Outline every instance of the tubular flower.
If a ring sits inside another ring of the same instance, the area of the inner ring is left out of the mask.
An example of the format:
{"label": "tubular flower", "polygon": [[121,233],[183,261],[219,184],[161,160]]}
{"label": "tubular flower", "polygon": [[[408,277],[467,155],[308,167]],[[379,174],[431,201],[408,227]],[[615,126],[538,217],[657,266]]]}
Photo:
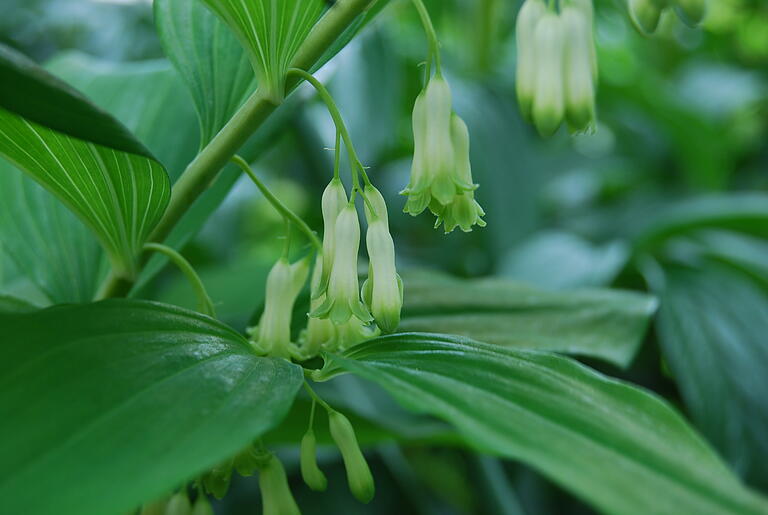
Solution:
{"label": "tubular flower", "polygon": [[369,324],[362,322],[358,317],[352,316],[347,323],[336,325],[337,333],[337,338],[335,344],[335,349],[331,348],[327,350],[336,350],[343,351],[358,344],[376,337],[382,333],[376,324]]}
{"label": "tubular flower", "polygon": [[562,122],[565,111],[565,103],[563,73],[563,62],[564,40],[562,20],[556,13],[548,12],[539,20],[534,32],[534,41],[536,48],[537,67],[535,93],[532,108],[532,118],[537,129],[543,137],[551,136],[556,131]]}
{"label": "tubular flower", "polygon": [[634,24],[639,31],[644,34],[650,34],[655,32],[658,26],[662,10],[666,7],[664,0],[629,0],[628,4],[630,16]]}
{"label": "tubular flower", "polygon": [[449,204],[458,192],[475,189],[473,185],[464,183],[457,177],[451,138],[451,126],[452,104],[450,88],[441,75],[436,75],[429,80],[426,87],[418,96],[414,106],[413,115],[414,154],[409,185],[400,193],[409,196],[404,211],[414,216],[424,211],[434,199],[442,205]]}
{"label": "tubular flower", "polygon": [[518,101],[522,115],[526,119],[530,120],[532,106],[536,88],[536,70],[538,65],[534,40],[534,31],[537,23],[547,10],[546,5],[543,0],[526,0],[521,8],[517,17],[516,28],[517,61],[516,76],[516,88]]}
{"label": "tubular flower", "polygon": [[270,455],[266,462],[259,468],[259,485],[262,497],[263,515],[300,515],[300,511],[290,490],[287,479],[284,467],[277,457]]}
{"label": "tubular flower", "polygon": [[[302,355],[306,358],[310,358],[315,356],[319,353],[321,349],[331,347],[337,339],[337,330],[335,325],[329,319],[318,318],[310,316],[306,328],[302,333],[301,340],[302,345],[300,349]],[[310,312],[314,311],[324,304],[326,297],[324,293],[318,293],[323,269],[323,256],[318,255],[316,259],[311,281],[311,295]]]}
{"label": "tubular flower", "polygon": [[367,503],[371,501],[375,492],[375,487],[373,478],[367,463],[361,451],[352,425],[346,416],[333,410],[329,415],[329,425],[331,436],[341,452],[347,475],[349,489],[360,502]]}
{"label": "tubular flower", "polygon": [[300,471],[305,484],[315,491],[325,491],[327,487],[327,479],[323,472],[319,469],[317,462],[316,445],[316,439],[314,431],[310,428],[305,434],[302,439],[300,447]]}
{"label": "tubular flower", "polygon": [[[399,324],[403,298],[403,288],[402,281],[396,270],[394,243],[389,231],[387,210],[385,202],[381,194],[375,187],[368,185],[365,189],[364,194],[367,200],[365,211],[368,224],[366,240],[369,258],[369,272],[367,280],[363,284],[362,295],[378,326],[386,333],[394,332]],[[368,203],[373,207],[374,212],[369,208]]]}
{"label": "tubular flower", "polygon": [[[451,232],[458,226],[465,232],[471,232],[473,224],[484,228],[487,224],[480,218],[486,214],[481,207],[475,200],[473,191],[463,191],[455,195],[451,204],[444,206],[434,202],[430,204],[430,209],[437,217],[435,228],[439,227],[442,222],[446,234]],[[472,178],[469,154],[469,133],[466,125],[460,117],[454,113],[451,120],[451,132],[458,174],[465,183],[472,184]]]}
{"label": "tubular flower", "polygon": [[595,116],[595,99],[593,43],[591,27],[591,22],[585,9],[572,5],[566,5],[562,11],[561,16],[566,38],[564,61],[564,73],[566,117],[573,131],[584,131],[594,126]]}
{"label": "tubular flower", "polygon": [[257,350],[266,355],[286,358],[291,358],[291,317],[295,301],[306,281],[309,272],[308,257],[291,265],[283,256],[272,268],[267,278],[265,301],[265,307],[257,327],[250,330],[251,334],[258,336],[253,343]]}
{"label": "tubular flower", "polygon": [[322,305],[312,312],[310,316],[322,318],[328,318],[335,324],[347,323],[353,315],[365,323],[374,320],[361,301],[359,287],[357,267],[357,261],[360,239],[360,228],[357,213],[354,204],[349,203],[338,216],[335,226],[335,240],[334,257],[327,289],[325,293],[326,298]]}
{"label": "tubular flower", "polygon": [[707,0],[674,0],[675,9],[679,17],[687,24],[691,26],[695,26],[702,22],[707,12]]}
{"label": "tubular flower", "polygon": [[324,293],[327,287],[334,258],[335,240],[335,226],[337,218],[348,202],[346,192],[342,183],[338,177],[334,177],[325,189],[322,196],[322,211],[324,228],[323,241],[322,264],[322,270],[317,289],[313,290],[312,294],[314,298]]}

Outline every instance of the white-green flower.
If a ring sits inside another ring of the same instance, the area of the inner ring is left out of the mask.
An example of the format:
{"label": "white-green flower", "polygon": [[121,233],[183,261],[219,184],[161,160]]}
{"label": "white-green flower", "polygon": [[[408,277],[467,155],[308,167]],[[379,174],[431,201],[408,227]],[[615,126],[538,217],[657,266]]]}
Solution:
{"label": "white-green flower", "polygon": [[551,136],[561,125],[565,112],[564,77],[563,79],[564,27],[561,19],[556,13],[549,11],[541,17],[536,26],[534,34],[534,41],[536,48],[537,71],[536,76],[535,94],[532,107],[532,119],[537,129],[542,136]]}
{"label": "white-green flower", "polygon": [[[308,359],[317,355],[322,350],[335,350],[337,338],[337,330],[335,325],[328,319],[318,318],[309,316],[306,329],[302,333],[300,338],[301,346],[300,351],[303,357]],[[311,293],[310,312],[314,311],[324,304],[326,298],[324,293],[318,293],[322,274],[323,264],[323,256],[319,254],[316,258],[313,272],[311,280]]]}
{"label": "white-green flower", "polygon": [[328,350],[338,350],[342,351],[352,347],[358,344],[376,337],[380,335],[381,331],[376,324],[362,322],[359,318],[353,316],[345,323],[336,325],[337,335],[335,345],[335,349]]}
{"label": "white-green flower", "polygon": [[[389,231],[386,206],[383,197],[375,187],[368,185],[365,189],[364,194],[366,198],[366,214],[368,225],[366,240],[369,258],[369,274],[363,285],[362,292],[363,299],[370,310],[377,324],[385,334],[394,332],[399,324],[403,298],[403,288],[402,281],[396,270],[394,243]],[[370,211],[371,206],[375,212]]]}
{"label": "white-green flower", "polygon": [[[430,209],[437,217],[435,228],[443,224],[446,233],[452,232],[458,225],[465,233],[471,231],[473,226],[485,227],[486,223],[480,218],[486,214],[474,198],[474,192],[470,190],[461,192],[455,195],[449,204],[444,205],[434,202],[430,203]],[[463,183],[472,184],[473,180],[471,171],[469,133],[466,125],[460,117],[454,113],[451,120],[451,132],[457,173]]]}
{"label": "white-green flower", "polygon": [[629,0],[628,5],[631,20],[639,31],[645,34],[650,34],[656,31],[660,20],[661,13],[664,7],[663,5],[660,5],[660,0]]}
{"label": "white-green flower", "polygon": [[255,348],[262,354],[286,358],[290,358],[292,354],[291,331],[291,320],[294,304],[298,295],[306,282],[309,270],[309,262],[308,257],[292,264],[286,258],[282,256],[272,268],[267,278],[264,309],[257,327],[251,330],[251,334],[256,336],[254,343]]}
{"label": "white-green flower", "polygon": [[577,131],[584,131],[594,126],[595,116],[595,88],[593,68],[593,38],[591,30],[591,22],[585,9],[572,5],[565,5],[561,13],[562,25],[565,32],[564,59],[564,74],[566,113],[566,117],[572,130]]}
{"label": "white-green flower", "polygon": [[707,0],[673,0],[677,14],[685,23],[691,26],[695,26],[702,22],[706,15],[707,9]]}
{"label": "white-green flower", "polygon": [[361,301],[358,278],[357,262],[360,239],[360,227],[356,209],[353,203],[348,203],[338,216],[335,226],[335,245],[329,281],[325,292],[326,298],[322,305],[311,313],[312,317],[328,318],[336,324],[342,324],[346,322],[354,315],[364,322],[369,322],[373,320],[370,314]]}
{"label": "white-green flower", "polygon": [[319,280],[318,288],[313,293],[313,297],[320,295],[325,292],[329,280],[334,258],[336,236],[335,231],[335,226],[337,218],[348,202],[345,189],[340,179],[335,176],[324,190],[321,203],[324,227],[322,261],[322,271]]}
{"label": "white-green flower", "polygon": [[516,27],[517,64],[516,69],[516,89],[519,106],[523,117],[530,120],[533,101],[536,90],[536,75],[538,66],[534,36],[535,27],[540,19],[547,11],[547,6],[543,0],[526,0],[518,13]]}
{"label": "white-green flower", "polygon": [[426,87],[418,96],[414,106],[413,115],[414,154],[409,184],[402,192],[408,199],[404,211],[414,216],[424,211],[433,200],[443,205],[450,203],[454,195],[462,191],[474,189],[474,185],[463,183],[457,175],[451,136],[451,128],[452,102],[450,89],[447,83],[441,75],[436,75],[430,79]]}

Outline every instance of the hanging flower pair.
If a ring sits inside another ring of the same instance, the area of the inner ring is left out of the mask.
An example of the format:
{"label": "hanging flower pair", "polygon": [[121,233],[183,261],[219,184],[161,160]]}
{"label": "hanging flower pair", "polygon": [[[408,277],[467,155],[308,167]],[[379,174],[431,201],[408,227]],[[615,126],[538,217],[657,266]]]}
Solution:
{"label": "hanging flower pair", "polygon": [[592,130],[595,124],[595,95],[597,76],[597,62],[593,36],[593,12],[591,0],[564,0],[558,13],[553,2],[548,7],[543,0],[526,0],[518,14],[516,34],[517,48],[517,74],[516,85],[518,100],[523,117],[533,122],[540,134],[545,137],[554,134],[565,119],[572,132],[582,132]]}

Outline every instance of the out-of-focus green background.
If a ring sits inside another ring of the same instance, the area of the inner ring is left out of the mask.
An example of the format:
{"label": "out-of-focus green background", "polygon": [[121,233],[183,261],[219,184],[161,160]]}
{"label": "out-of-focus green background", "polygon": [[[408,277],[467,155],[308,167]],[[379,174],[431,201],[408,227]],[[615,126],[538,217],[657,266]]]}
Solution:
{"label": "out-of-focus green background", "polygon": [[[648,271],[689,252],[684,241],[653,259],[638,251],[636,236],[667,210],[698,198],[721,200],[732,194],[768,190],[768,4],[761,0],[716,0],[702,28],[687,28],[673,15],[665,16],[658,34],[648,39],[633,30],[621,0],[595,0],[600,73],[597,133],[571,137],[564,131],[544,141],[519,116],[514,93],[514,21],[519,2],[504,0],[434,0],[428,3],[443,43],[445,63],[457,110],[471,129],[473,176],[481,186],[476,195],[487,214],[487,228],[447,236],[433,229],[430,215],[414,218],[399,212],[404,200],[396,194],[407,183],[412,149],[410,111],[420,86],[426,42],[410,2],[393,0],[378,20],[319,73],[334,95],[371,176],[390,202],[391,223],[401,269],[430,268],[461,276],[501,276],[553,289],[612,286],[646,291],[654,288]],[[378,498],[367,508],[356,503],[346,491],[342,468],[332,452],[327,455],[331,495],[314,495],[293,478],[299,501],[307,513],[589,513],[589,509],[529,469],[454,449],[415,445],[384,445],[371,450],[378,483]],[[85,70],[99,77],[164,67],[162,50],[154,29],[151,2],[140,0],[4,0],[0,18],[0,40],[41,62],[56,61],[55,69]],[[282,222],[249,182],[240,180],[198,236],[183,250],[201,273],[222,319],[243,330],[263,301],[263,278],[281,249]],[[255,165],[276,193],[319,230],[319,197],[332,172],[333,126],[323,106],[302,90]],[[768,456],[766,439],[768,408],[759,398],[745,403],[757,418],[756,428],[723,436],[706,424],[713,410],[690,405],[695,383],[681,396],[660,350],[656,331],[651,331],[642,353],[628,372],[597,363],[589,363],[611,374],[630,379],[663,394],[686,410],[739,472],[753,485],[767,487],[765,476],[736,440],[751,441]],[[716,272],[695,261],[696,280],[711,281],[716,315],[740,300],[750,305],[711,327],[713,338],[735,338],[729,348],[737,354],[744,339],[764,337],[768,305],[764,288],[755,305],[726,282],[720,294]],[[177,134],[176,157],[181,165],[197,151],[197,127],[188,93],[178,82],[172,105],[153,106],[164,131]],[[192,291],[174,270],[167,270],[145,290],[146,296],[194,308]],[[232,495],[218,507],[221,513],[253,513],[259,496],[254,478],[237,481]],[[707,234],[717,256],[738,248],[768,248],[764,240],[729,240],[731,233]],[[746,283],[765,285],[765,276],[753,272]],[[739,373],[716,368],[731,361],[713,363],[712,375]],[[152,73],[137,74],[139,80],[152,81]],[[135,82],[125,81],[116,88],[130,88]]]}

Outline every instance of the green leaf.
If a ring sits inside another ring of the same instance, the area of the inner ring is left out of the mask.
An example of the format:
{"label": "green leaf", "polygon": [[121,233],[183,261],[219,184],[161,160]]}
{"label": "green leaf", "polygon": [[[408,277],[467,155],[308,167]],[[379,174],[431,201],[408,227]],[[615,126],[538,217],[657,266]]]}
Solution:
{"label": "green leaf", "polygon": [[333,356],[318,377],[323,380],[346,370],[375,382],[390,392],[401,404],[417,412],[432,414],[452,423],[469,443],[481,451],[517,460],[530,465],[604,512],[619,514],[676,513],[765,513],[768,503],[746,489],[680,415],[660,399],[650,393],[599,374],[567,358],[551,354],[509,349],[443,335],[405,334],[381,338],[352,348],[341,356]]}
{"label": "green leaf", "polygon": [[495,278],[486,280],[461,280],[442,277],[437,279],[416,273],[404,275],[405,289],[403,315],[400,331],[435,331],[466,336],[494,344],[530,349],[554,351],[600,358],[623,367],[628,366],[638,350],[656,306],[654,297],[633,292],[614,290],[579,290],[564,292],[551,292],[512,282],[506,282]]}
{"label": "green leaf", "polygon": [[226,25],[199,1],[189,0],[156,0],[154,4],[155,21],[165,52],[181,75],[192,95],[198,113],[201,137],[200,146],[204,147],[228,121],[255,88],[255,77],[246,52]]}
{"label": "green leaf", "polygon": [[6,295],[0,295],[0,314],[23,313],[29,313],[39,308],[21,299]]}
{"label": "green leaf", "polygon": [[768,293],[749,276],[733,268],[706,262],[700,267],[668,266],[664,272],[663,281],[651,281],[661,298],[658,332],[663,354],[679,386],[686,405],[699,428],[747,480],[763,489],[768,487],[768,399],[768,374],[765,369],[768,358],[765,336],[768,326]]}
{"label": "green leaf", "polygon": [[517,246],[504,260],[501,269],[502,274],[513,279],[528,282],[546,288],[563,289],[579,287],[599,287],[608,285],[614,280],[626,263],[629,256],[628,248],[625,244],[616,241],[600,245],[595,245],[571,233],[555,231],[541,232]]}
{"label": "green leaf", "polygon": [[259,84],[266,96],[278,102],[282,101],[285,91],[285,75],[294,56],[327,5],[323,0],[201,0],[207,5],[230,27],[248,53]]}
{"label": "green leaf", "polygon": [[676,203],[662,212],[641,228],[635,239],[635,245],[638,250],[653,250],[659,245],[674,236],[700,229],[710,228],[731,230],[768,238],[768,194],[763,193],[747,192],[705,196]]}
{"label": "green leaf", "polygon": [[4,359],[0,363],[0,462],[0,513],[102,515],[124,513],[141,503],[160,496],[230,456],[279,423],[288,410],[303,378],[300,368],[283,360],[256,357],[247,342],[235,331],[207,317],[161,304],[124,300],[85,305],[60,306],[26,315],[0,315],[0,332],[3,336]]}
{"label": "green leaf", "polygon": [[[138,141],[132,138],[126,129],[122,129],[118,122],[66,87],[60,87],[55,78],[18,55],[3,51],[0,55],[0,69],[5,81],[11,80],[11,91],[24,89],[58,99],[60,109],[51,108],[50,119],[30,105],[31,100],[24,94],[4,95],[0,115],[0,154],[16,166],[28,173],[72,209],[94,232],[106,250],[116,274],[128,277],[135,275],[136,258],[146,237],[162,215],[170,194],[170,184],[165,170]],[[88,130],[71,129],[77,136],[59,130],[61,109],[70,114],[73,127],[89,124],[104,131],[100,137],[93,139],[79,139],[90,135]],[[49,101],[46,97],[39,105],[46,107]]]}
{"label": "green leaf", "polygon": [[0,234],[3,242],[1,251],[6,253],[18,269],[40,289],[50,303],[77,302],[91,301],[98,287],[98,281],[103,271],[103,252],[92,234],[74,214],[39,184],[4,161],[0,161]]}

